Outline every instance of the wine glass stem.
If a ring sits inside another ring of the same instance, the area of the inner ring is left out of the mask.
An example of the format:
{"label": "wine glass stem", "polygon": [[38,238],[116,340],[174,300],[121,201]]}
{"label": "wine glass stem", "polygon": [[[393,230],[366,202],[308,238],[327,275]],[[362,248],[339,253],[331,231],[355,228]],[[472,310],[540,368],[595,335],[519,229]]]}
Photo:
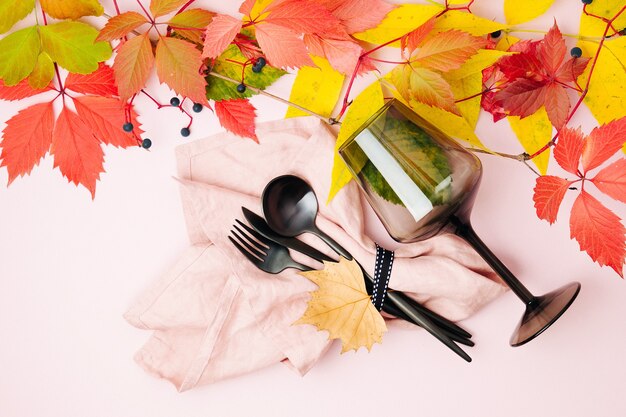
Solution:
{"label": "wine glass stem", "polygon": [[455,233],[468,242],[505,282],[517,296],[526,304],[531,304],[535,299],[531,292],[527,289],[484,243],[475,232],[470,223],[464,222],[458,218],[453,216],[451,219],[452,224],[456,227]]}

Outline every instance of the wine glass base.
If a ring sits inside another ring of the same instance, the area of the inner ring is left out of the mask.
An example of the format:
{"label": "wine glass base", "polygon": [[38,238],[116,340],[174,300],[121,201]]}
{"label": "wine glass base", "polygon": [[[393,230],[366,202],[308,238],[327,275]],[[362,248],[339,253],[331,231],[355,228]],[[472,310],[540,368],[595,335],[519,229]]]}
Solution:
{"label": "wine glass base", "polygon": [[581,284],[577,282],[572,282],[551,292],[538,297],[534,297],[532,302],[527,305],[526,310],[519,324],[510,339],[510,345],[514,347],[520,346],[532,340],[553,324],[568,308],[573,302],[577,296],[581,288]]}

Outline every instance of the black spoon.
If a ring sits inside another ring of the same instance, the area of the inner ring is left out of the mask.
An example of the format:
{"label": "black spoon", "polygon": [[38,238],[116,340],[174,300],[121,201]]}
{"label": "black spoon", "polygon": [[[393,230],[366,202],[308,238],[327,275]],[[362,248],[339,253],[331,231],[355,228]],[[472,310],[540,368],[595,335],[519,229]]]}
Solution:
{"label": "black spoon", "polygon": [[[349,252],[342,247],[329,236],[319,229],[315,222],[318,210],[318,202],[312,187],[305,181],[297,176],[285,175],[276,178],[269,182],[262,193],[262,203],[264,216],[269,226],[276,232],[284,236],[294,237],[304,233],[312,233],[321,239],[338,254],[349,260],[353,259]],[[465,360],[471,363],[471,357],[466,353],[447,335],[425,315],[417,310],[405,299],[395,292],[389,292],[387,296],[394,304],[417,324],[421,326]]]}

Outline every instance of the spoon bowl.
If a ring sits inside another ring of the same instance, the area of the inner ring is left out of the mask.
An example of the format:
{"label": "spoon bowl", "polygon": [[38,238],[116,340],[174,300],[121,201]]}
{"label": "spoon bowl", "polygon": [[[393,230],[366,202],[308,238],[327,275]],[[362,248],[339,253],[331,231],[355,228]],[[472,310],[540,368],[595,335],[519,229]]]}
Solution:
{"label": "spoon bowl", "polygon": [[264,215],[270,227],[279,234],[289,237],[293,237],[316,228],[315,221],[318,209],[318,202],[310,185],[300,178],[292,175],[284,175],[276,178],[267,184],[263,192],[262,198]]}

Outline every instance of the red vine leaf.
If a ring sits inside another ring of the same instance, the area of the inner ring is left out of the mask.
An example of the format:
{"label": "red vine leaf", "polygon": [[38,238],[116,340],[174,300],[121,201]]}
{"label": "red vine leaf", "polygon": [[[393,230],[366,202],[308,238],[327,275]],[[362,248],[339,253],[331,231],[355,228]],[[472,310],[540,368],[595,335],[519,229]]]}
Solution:
{"label": "red vine leaf", "polygon": [[5,100],[12,101],[19,100],[39,94],[51,90],[51,85],[45,88],[41,89],[33,89],[29,84],[28,79],[23,80],[14,86],[6,86],[3,80],[0,79],[0,99]]}
{"label": "red vine leaf", "polygon": [[115,79],[115,74],[112,68],[103,63],[100,63],[98,70],[86,75],[71,73],[68,75],[65,81],[65,87],[73,91],[84,94],[92,94],[105,97],[112,97],[118,95],[118,90]]}
{"label": "red vine leaf", "polygon": [[616,200],[626,203],[626,159],[621,159],[604,168],[591,180],[599,190]]}
{"label": "red vine leaf", "polygon": [[537,111],[545,103],[546,91],[545,84],[542,82],[524,78],[521,78],[509,84],[505,89],[496,93],[495,98],[497,102],[501,103],[505,110],[508,114],[523,117],[529,116]]}
{"label": "red vine leaf", "polygon": [[90,132],[87,126],[77,114],[65,107],[60,114],[53,132],[52,144],[50,152],[54,157],[54,168],[58,167],[63,175],[70,181],[77,185],[81,184],[89,190],[93,199],[95,196],[96,182],[99,178],[101,172],[104,172],[103,165],[103,151],[98,141]]}
{"label": "red vine leaf", "polygon": [[154,64],[154,57],[151,42],[147,34],[143,34],[133,38],[123,44],[119,49],[113,65],[113,67],[120,97],[124,102],[144,87]]}
{"label": "red vine leaf", "polygon": [[562,35],[558,27],[555,23],[544,37],[542,42],[538,46],[538,58],[548,73],[552,74],[556,73],[560,66],[566,53],[566,46]]}
{"label": "red vine leaf", "polygon": [[550,83],[545,86],[545,107],[548,117],[553,125],[562,128],[565,124],[571,107],[569,97],[565,88],[560,85]]}
{"label": "red vine leaf", "polygon": [[554,157],[558,164],[566,171],[579,176],[578,167],[584,143],[584,136],[580,128],[574,129],[563,127],[559,134],[559,139],[554,149]]}
{"label": "red vine leaf", "polygon": [[334,29],[340,25],[340,21],[324,6],[311,0],[286,0],[271,9],[269,16],[265,18],[266,22],[278,25],[292,30],[298,33],[323,33]]}
{"label": "red vine leaf", "polygon": [[258,139],[255,132],[255,120],[256,114],[254,106],[250,103],[248,99],[235,99],[231,100],[224,100],[215,102],[215,112],[223,127],[236,135],[253,139],[258,144]]}
{"label": "red vine leaf", "polygon": [[253,7],[256,2],[256,0],[246,0],[240,5],[239,12],[240,13],[247,16],[251,13]]}
{"label": "red vine leaf", "polygon": [[156,70],[160,81],[166,83],[175,91],[179,94],[190,99],[194,102],[208,105],[206,94],[206,81],[199,71],[202,64],[201,52],[192,43],[179,39],[167,37],[162,37],[157,45],[156,52]]}
{"label": "red vine leaf", "polygon": [[152,0],[150,6],[150,10],[155,18],[161,16],[168,14],[183,6],[182,5],[188,0]]}
{"label": "red vine leaf", "polygon": [[565,194],[572,182],[556,176],[551,176],[542,176],[537,178],[533,196],[534,204],[537,214],[540,219],[545,220],[552,224],[556,221],[559,208]]}
{"label": "red vine leaf", "polygon": [[306,65],[315,66],[312,60],[309,56],[305,45],[303,41],[297,33],[287,28],[270,23],[262,23],[255,26],[257,40],[267,59],[272,66],[282,68],[286,68],[293,67],[298,68]]}
{"label": "red vine leaf", "polygon": [[561,82],[566,83],[570,83],[575,81],[585,70],[590,59],[591,58],[580,57],[578,58],[573,58],[567,61],[560,67],[556,73],[556,78]]}
{"label": "red vine leaf", "polygon": [[202,54],[202,57],[216,58],[228,47],[235,37],[240,31],[242,27],[242,21],[231,16],[227,15],[216,15],[206,29],[205,34],[204,46]]}
{"label": "red vine leaf", "polygon": [[149,23],[145,16],[133,11],[129,11],[113,17],[109,19],[105,26],[101,30],[95,41],[112,41],[123,37],[144,24]]}
{"label": "red vine leaf", "polygon": [[577,240],[581,249],[587,252],[593,260],[602,266],[606,265],[612,267],[623,279],[623,267],[626,255],[626,244],[624,238],[626,230],[622,224],[619,217],[604,206],[600,202],[583,190],[574,203],[570,219],[570,229],[571,237]]}
{"label": "red vine leaf", "polygon": [[626,117],[622,117],[607,124],[594,128],[587,138],[584,145],[582,153],[582,164],[585,173],[597,167],[606,161],[620,149],[626,141]]}
{"label": "red vine leaf", "polygon": [[305,44],[311,54],[320,56],[326,58],[334,69],[347,75],[351,74],[355,69],[360,56],[363,51],[361,47],[350,39],[333,39],[322,37],[316,34],[305,34],[303,38]]}
{"label": "red vine leaf", "polygon": [[349,34],[365,31],[378,25],[390,11],[397,7],[382,0],[329,0],[322,3],[331,11],[333,15],[341,21],[344,27]]}
{"label": "red vine leaf", "polygon": [[[126,121],[125,103],[115,98],[111,98],[95,96],[81,96],[74,98],[74,103],[78,114],[89,130],[100,142],[118,147],[125,148],[138,145],[136,137],[131,133],[127,133],[121,127]],[[131,108],[131,122],[135,127],[133,132],[138,136],[143,132],[140,128],[136,118],[136,113]]]}
{"label": "red vine leaf", "polygon": [[457,69],[470,57],[486,45],[486,41],[483,37],[474,36],[466,32],[455,30],[449,30],[430,38],[424,42],[413,58],[418,63],[422,66],[444,72]]}
{"label": "red vine leaf", "polygon": [[8,184],[12,183],[17,177],[29,174],[32,170],[46,154],[52,142],[52,132],[54,125],[54,114],[52,102],[48,102],[33,105],[22,110],[6,122],[6,127],[3,133],[3,138],[0,144],[2,151],[0,158],[2,162],[0,166],[6,166],[9,174]]}

